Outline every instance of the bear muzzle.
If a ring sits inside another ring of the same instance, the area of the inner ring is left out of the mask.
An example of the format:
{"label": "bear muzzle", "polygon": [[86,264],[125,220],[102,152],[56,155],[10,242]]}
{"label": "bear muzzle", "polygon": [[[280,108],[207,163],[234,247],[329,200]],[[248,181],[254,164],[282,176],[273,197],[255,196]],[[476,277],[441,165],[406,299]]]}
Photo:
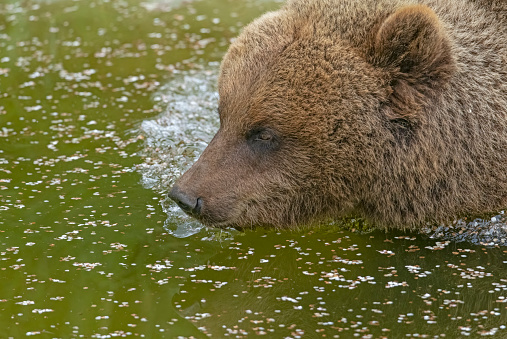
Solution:
{"label": "bear muzzle", "polygon": [[179,188],[180,187],[176,185],[172,187],[172,188],[168,194],[168,197],[175,201],[180,208],[185,212],[190,215],[194,217],[200,217],[203,201],[203,199],[199,197],[196,197],[190,193],[184,191]]}
{"label": "bear muzzle", "polygon": [[244,203],[235,196],[230,194],[220,194],[218,193],[211,196],[209,192],[197,190],[201,193],[196,193],[195,189],[187,186],[185,183],[177,183],[169,190],[168,197],[174,201],[184,212],[207,226],[214,227],[236,227],[238,222],[245,212]]}

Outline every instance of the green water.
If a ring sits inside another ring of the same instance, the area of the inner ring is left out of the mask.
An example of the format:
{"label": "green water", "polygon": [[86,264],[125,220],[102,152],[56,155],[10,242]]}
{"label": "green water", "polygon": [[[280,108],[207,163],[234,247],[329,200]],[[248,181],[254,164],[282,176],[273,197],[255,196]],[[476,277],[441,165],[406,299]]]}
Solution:
{"label": "green water", "polygon": [[263,12],[280,5],[270,1],[56,0],[1,1],[0,7],[0,338],[33,336],[44,338],[87,338],[142,337],[148,338],[201,337],[333,338],[435,338],[488,337],[503,338],[507,336],[507,248],[429,238],[423,235],[394,232],[353,233],[331,226],[293,232],[257,231],[244,232],[207,230],[185,216],[164,197],[168,187],[198,156],[217,128],[215,81],[219,62],[230,41],[246,23]]}

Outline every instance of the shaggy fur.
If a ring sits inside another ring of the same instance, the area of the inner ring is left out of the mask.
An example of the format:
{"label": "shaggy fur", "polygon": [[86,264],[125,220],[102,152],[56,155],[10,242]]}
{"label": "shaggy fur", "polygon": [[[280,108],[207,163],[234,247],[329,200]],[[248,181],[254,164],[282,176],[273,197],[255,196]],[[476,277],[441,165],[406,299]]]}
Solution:
{"label": "shaggy fur", "polygon": [[415,228],[427,222],[439,222],[464,214],[489,211],[507,206],[507,2],[498,0],[290,0],[280,10],[266,14],[249,24],[232,44],[223,60],[219,82],[219,110],[221,127],[198,161],[178,181],[170,194],[186,211],[208,225],[246,227],[258,225],[288,228],[318,220],[355,214],[384,227]]}

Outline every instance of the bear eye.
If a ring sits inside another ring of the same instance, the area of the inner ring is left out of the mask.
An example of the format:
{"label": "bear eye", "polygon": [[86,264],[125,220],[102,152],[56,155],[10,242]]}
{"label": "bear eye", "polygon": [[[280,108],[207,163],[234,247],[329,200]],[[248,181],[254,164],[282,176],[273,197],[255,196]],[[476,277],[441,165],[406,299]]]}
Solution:
{"label": "bear eye", "polygon": [[256,127],[252,129],[247,133],[247,141],[251,148],[257,151],[263,151],[261,152],[273,150],[279,148],[279,142],[278,137],[275,131],[268,128]]}
{"label": "bear eye", "polygon": [[261,130],[263,131],[258,132],[256,136],[255,140],[266,141],[268,141],[272,139],[272,135],[269,131],[265,130]]}

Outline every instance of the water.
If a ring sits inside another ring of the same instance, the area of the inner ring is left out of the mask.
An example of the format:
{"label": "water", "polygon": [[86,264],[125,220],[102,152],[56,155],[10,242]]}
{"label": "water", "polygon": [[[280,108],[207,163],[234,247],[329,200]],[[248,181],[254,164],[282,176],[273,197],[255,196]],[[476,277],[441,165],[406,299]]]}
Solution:
{"label": "water", "polygon": [[[213,63],[207,66],[212,69],[186,72],[174,76],[167,85],[161,87],[153,100],[165,106],[164,113],[156,119],[143,121],[141,125],[142,137],[145,141],[145,147],[142,153],[144,161],[136,167],[143,176],[142,181],[145,187],[154,189],[162,195],[166,194],[167,189],[172,186],[176,178],[182,175],[197,159],[218,129],[217,101],[218,97],[215,87],[218,67],[218,63]],[[186,237],[198,232],[203,228],[202,224],[191,218],[181,211],[177,205],[167,199],[162,201],[162,205],[168,216],[166,226],[171,234],[178,237]],[[173,231],[173,224],[177,228]]]}
{"label": "water", "polygon": [[258,230],[245,232],[209,230],[185,215],[164,197],[169,186],[198,156],[218,128],[216,79],[219,62],[229,43],[243,25],[266,10],[279,6],[271,1],[186,1],[26,0],[0,3],[0,337],[83,338],[136,337],[155,338],[192,337],[233,337],[302,338],[327,337],[390,338],[485,337],[504,338],[507,334],[507,247],[501,246],[505,236],[504,215],[476,226],[464,220],[449,227],[427,229],[428,235],[396,232],[351,232],[334,225],[289,232]]}

